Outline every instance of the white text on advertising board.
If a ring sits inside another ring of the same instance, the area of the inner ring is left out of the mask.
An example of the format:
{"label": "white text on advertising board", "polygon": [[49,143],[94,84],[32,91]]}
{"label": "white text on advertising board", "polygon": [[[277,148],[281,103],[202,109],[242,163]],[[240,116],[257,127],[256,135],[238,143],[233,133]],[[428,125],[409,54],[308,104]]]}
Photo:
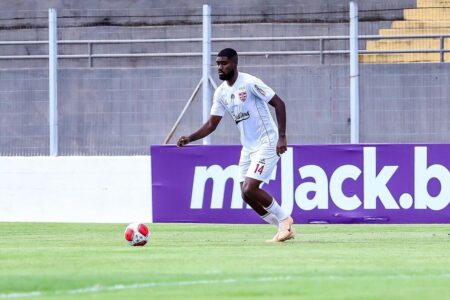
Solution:
{"label": "white text on advertising board", "polygon": [[[328,209],[330,200],[339,208],[346,211],[351,211],[362,207],[366,209],[376,209],[380,204],[386,209],[392,210],[399,209],[420,209],[443,210],[450,202],[450,172],[446,167],[440,164],[428,165],[427,152],[427,147],[414,147],[414,173],[414,183],[413,190],[405,190],[398,199],[394,198],[388,187],[388,183],[400,167],[396,165],[383,165],[377,174],[376,147],[363,147],[363,164],[362,169],[355,165],[347,164],[337,167],[329,176],[321,166],[312,164],[303,166],[297,169],[302,180],[309,180],[294,187],[294,170],[293,151],[291,147],[281,158],[281,203],[286,212],[292,213],[295,203],[301,210]],[[241,197],[240,186],[238,180],[238,165],[230,165],[224,169],[218,165],[195,167],[190,209],[202,209],[206,203],[210,203],[210,209],[219,209],[223,208],[226,181],[233,180],[233,189],[230,209],[244,209],[244,203]],[[363,180],[363,192],[362,199],[356,194],[350,195],[342,189],[345,180],[357,180],[361,175]],[[435,195],[430,195],[427,187],[431,178],[440,182],[440,192]],[[208,180],[212,180],[212,198],[210,202],[204,201],[205,184]]]}

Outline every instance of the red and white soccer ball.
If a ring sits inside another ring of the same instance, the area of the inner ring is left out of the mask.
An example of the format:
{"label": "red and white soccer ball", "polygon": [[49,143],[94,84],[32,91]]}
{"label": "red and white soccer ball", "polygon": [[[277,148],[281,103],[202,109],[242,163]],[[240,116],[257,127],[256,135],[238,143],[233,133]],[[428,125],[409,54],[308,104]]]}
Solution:
{"label": "red and white soccer ball", "polygon": [[148,226],[142,223],[132,223],[127,226],[124,234],[125,238],[131,246],[142,246],[146,245],[149,240],[150,236],[150,232]]}

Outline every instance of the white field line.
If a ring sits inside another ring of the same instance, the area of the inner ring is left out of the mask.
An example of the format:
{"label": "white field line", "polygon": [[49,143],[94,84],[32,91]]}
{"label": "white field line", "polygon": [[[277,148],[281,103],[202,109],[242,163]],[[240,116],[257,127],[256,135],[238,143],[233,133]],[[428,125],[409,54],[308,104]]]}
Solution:
{"label": "white field line", "polygon": [[32,297],[36,297],[48,295],[70,295],[77,294],[94,293],[112,291],[116,291],[128,289],[138,289],[151,287],[176,286],[206,285],[213,284],[229,284],[241,282],[272,282],[277,281],[292,280],[292,278],[288,276],[283,276],[281,277],[269,277],[253,278],[239,279],[235,278],[212,280],[179,281],[173,282],[154,282],[130,284],[118,284],[110,286],[99,286],[68,290],[62,290],[50,292],[36,291],[21,293],[16,293],[0,294],[0,299],[8,299]]}
{"label": "white field line", "polygon": [[[339,275],[317,276],[312,275],[306,276],[297,276],[262,277],[258,278],[234,278],[211,280],[178,281],[172,282],[154,282],[130,284],[118,284],[110,286],[102,286],[100,285],[92,287],[68,290],[62,290],[50,292],[38,291],[26,292],[22,293],[16,292],[17,293],[0,294],[0,299],[9,299],[59,295],[71,295],[78,294],[95,293],[111,291],[116,291],[130,289],[137,289],[153,287],[163,287],[170,286],[174,287],[199,285],[220,284],[230,284],[242,282],[264,282],[287,281],[301,279],[305,279],[322,280],[326,279],[331,280],[335,280],[348,278],[353,276]],[[437,279],[450,278],[450,273],[444,273],[440,274],[428,274],[424,275],[408,274],[390,274],[382,277],[379,279],[398,279],[425,278],[429,279],[433,278]],[[358,278],[364,277],[366,276],[358,276]],[[368,277],[373,277],[369,275]]]}

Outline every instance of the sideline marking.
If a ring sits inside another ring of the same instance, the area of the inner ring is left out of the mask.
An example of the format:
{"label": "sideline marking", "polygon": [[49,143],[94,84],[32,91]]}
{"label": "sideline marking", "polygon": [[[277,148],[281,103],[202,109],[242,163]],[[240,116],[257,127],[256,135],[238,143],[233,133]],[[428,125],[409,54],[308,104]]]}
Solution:
{"label": "sideline marking", "polygon": [[[81,294],[123,290],[128,289],[136,289],[153,287],[180,286],[205,285],[212,284],[230,284],[240,282],[264,282],[287,281],[305,278],[316,280],[325,280],[323,279],[335,280],[344,279],[353,276],[341,275],[315,276],[312,275],[304,276],[295,275],[297,276],[259,277],[261,278],[234,278],[211,280],[204,280],[169,282],[154,282],[130,284],[118,284],[110,286],[102,286],[100,285],[92,287],[68,290],[62,290],[50,292],[37,291],[27,292],[17,292],[5,294],[0,294],[0,299],[8,299],[34,297],[44,296],[67,295]],[[426,274],[422,275],[416,274],[389,274],[383,277],[383,279],[391,279],[430,278],[450,278],[450,273],[442,273],[440,274]],[[358,276],[361,277],[375,277],[368,274],[368,276]]]}
{"label": "sideline marking", "polygon": [[109,291],[115,291],[127,289],[137,289],[150,287],[173,286],[205,285],[212,284],[229,284],[239,282],[269,282],[287,280],[292,280],[291,276],[281,276],[279,277],[268,277],[239,279],[233,278],[213,280],[177,281],[179,282],[154,282],[130,284],[127,285],[123,284],[118,284],[110,286],[98,286],[69,290],[62,290],[50,292],[37,291],[21,293],[18,292],[5,294],[0,294],[0,299],[7,299],[44,296],[59,295],[68,295],[88,293],[95,293]]}

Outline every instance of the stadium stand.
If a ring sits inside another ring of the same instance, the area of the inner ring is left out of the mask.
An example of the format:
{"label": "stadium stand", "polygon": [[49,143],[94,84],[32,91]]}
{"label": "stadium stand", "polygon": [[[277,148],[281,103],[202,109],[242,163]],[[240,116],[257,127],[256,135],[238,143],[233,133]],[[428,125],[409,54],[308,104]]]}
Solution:
{"label": "stadium stand", "polygon": [[[400,20],[392,22],[391,28],[383,28],[379,30],[379,36],[386,36],[415,35],[450,35],[450,0],[417,0],[417,8],[404,9],[404,20]],[[401,50],[439,50],[441,47],[441,40],[438,36],[431,38],[418,38],[410,39],[406,38],[398,39],[383,39],[367,42],[367,50],[386,50],[390,51]],[[417,52],[419,53],[402,53],[360,54],[360,61],[364,63],[400,63],[423,62],[441,62],[441,55],[439,52],[435,53]],[[450,37],[442,38],[442,44],[443,48],[450,49]],[[450,62],[450,53],[443,53],[442,61]]]}
{"label": "stadium stand", "polygon": [[[59,155],[147,155],[149,145],[162,143],[201,77],[201,57],[124,58],[93,58],[90,66],[87,58],[60,58],[59,63]],[[35,1],[31,7],[28,1],[1,1],[0,36],[3,41],[22,40],[47,40],[47,9],[51,6],[58,10],[59,40],[178,38],[201,37],[201,6],[195,0],[187,0],[174,7],[159,1],[85,1],[76,2],[58,1]],[[361,65],[361,142],[449,142],[448,108],[441,97],[448,92],[448,70],[440,63],[425,66],[403,65]],[[280,55],[242,56],[240,62],[241,71],[252,73],[266,81],[287,102],[289,143],[349,143],[349,77],[348,54],[327,55],[322,64],[317,56]],[[348,34],[348,1],[334,1],[320,0],[312,2],[299,1],[249,1],[244,8],[239,0],[226,1],[211,1],[214,37],[283,36],[331,36]],[[32,59],[0,59],[0,155],[48,155],[48,68],[46,58]],[[360,34],[374,34],[403,18],[404,9],[416,7],[416,0],[389,1],[364,1],[358,1],[360,12]],[[171,44],[102,44],[92,46],[92,53],[146,53],[201,52],[201,43],[184,42]],[[213,52],[230,45],[240,51],[297,50],[318,49],[318,43],[304,42],[246,42],[213,42]],[[239,144],[235,125],[226,117],[211,139],[214,144]],[[201,101],[195,100],[174,136],[192,131],[201,124]],[[47,54],[47,45],[1,45],[0,55],[23,54]],[[87,44],[72,46],[60,45],[59,54],[87,53]],[[348,41],[335,41],[325,44],[327,50],[348,49]],[[215,82],[219,81],[212,66]]]}
{"label": "stadium stand", "polygon": [[[160,1],[127,1],[95,2],[84,1],[74,3],[58,1],[51,3],[58,11],[59,40],[147,39],[166,38],[201,38],[201,6],[195,1],[188,1],[181,7],[162,6]],[[220,2],[210,0],[213,11],[213,37],[295,36],[331,36],[348,34],[348,1],[331,1],[322,0],[309,3],[302,1],[295,1],[288,4],[282,1],[262,1],[250,2],[243,6],[237,1]],[[1,36],[3,41],[19,40],[34,41],[47,40],[47,9],[50,5],[46,1],[34,3],[35,7],[28,7],[21,1],[13,2],[0,3],[0,8],[4,8],[0,22]],[[126,44],[94,44],[91,50],[93,54],[112,53],[146,53],[199,51],[199,43],[185,42],[178,43]],[[362,14],[360,29],[361,34],[373,34],[381,27],[389,25],[391,20],[395,20],[401,17],[401,13],[396,9],[381,12],[371,11],[377,7],[370,1],[361,1],[360,8],[372,12],[367,18]],[[287,51],[318,50],[319,46],[318,42],[302,41],[274,42],[233,42],[232,46],[247,51],[265,50],[270,51],[282,49]],[[147,58],[118,59],[104,58],[93,59],[93,67],[149,67],[173,65],[179,65],[179,60],[172,58]],[[3,45],[0,49],[0,55],[46,55],[47,45]],[[21,60],[0,60],[1,68],[47,68],[47,62],[45,58]],[[315,64],[319,62],[317,55],[311,56],[277,56],[277,60],[292,64]],[[88,46],[84,44],[62,44],[59,48],[59,55],[87,54]],[[88,67],[87,58],[65,58],[60,60],[60,67]],[[325,50],[348,49],[347,41],[328,41],[325,46]],[[347,63],[347,55],[331,55],[326,57],[325,63]],[[274,57],[263,60],[249,57],[245,63],[254,64],[278,64]],[[183,62],[196,67],[202,60],[198,58],[183,58]],[[214,50],[220,49],[230,43],[219,42],[214,44]],[[404,0],[402,5],[408,5],[414,1]],[[18,10],[7,9],[8,4]]]}

